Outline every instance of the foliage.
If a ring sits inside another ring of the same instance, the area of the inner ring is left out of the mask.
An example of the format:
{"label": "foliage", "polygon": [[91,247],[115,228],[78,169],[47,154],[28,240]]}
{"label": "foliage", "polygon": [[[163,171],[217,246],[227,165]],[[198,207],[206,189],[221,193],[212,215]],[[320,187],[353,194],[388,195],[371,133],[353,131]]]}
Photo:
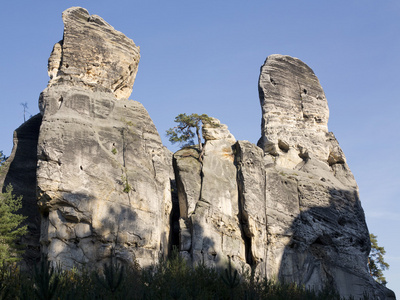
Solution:
{"label": "foliage", "polygon": [[7,158],[3,153],[4,152],[0,150],[0,166],[3,165]]}
{"label": "foliage", "polygon": [[6,187],[6,192],[0,194],[0,262],[11,262],[18,261],[19,257],[22,252],[21,247],[15,242],[18,238],[27,233],[27,226],[21,226],[21,223],[27,218],[16,213],[22,206],[22,197],[15,197],[12,193],[13,190],[11,185]]}
{"label": "foliage", "polygon": [[369,271],[372,277],[378,282],[384,285],[388,284],[387,283],[385,276],[383,275],[383,271],[389,268],[389,264],[384,261],[384,256],[386,253],[385,248],[378,245],[377,236],[371,233],[370,232],[371,250],[371,251],[368,258],[368,265]]}
{"label": "foliage", "polygon": [[[126,175],[122,175],[121,178],[123,184],[123,188],[124,186],[123,192],[128,193],[132,190],[132,186],[129,184],[128,179]],[[126,170],[125,171],[126,173]]]}
{"label": "foliage", "polygon": [[104,264],[103,269],[103,274],[101,275],[95,272],[97,281],[100,285],[106,292],[110,293],[113,297],[121,286],[122,281],[124,273],[124,267],[112,258],[109,264]]}
{"label": "foliage", "polygon": [[196,114],[187,115],[184,113],[179,115],[175,118],[174,122],[179,124],[174,127],[167,130],[165,134],[169,137],[169,141],[173,144],[178,143],[184,147],[195,145],[194,138],[197,137],[197,143],[200,153],[199,160],[202,160],[203,149],[202,142],[201,130],[204,123],[213,124],[213,118],[212,118],[205,114],[200,115]]}
{"label": "foliage", "polygon": [[178,252],[174,251],[169,259],[142,270],[136,263],[129,267],[122,267],[111,258],[111,263],[104,265],[101,270],[89,272],[83,268],[66,271],[61,271],[58,267],[54,268],[43,257],[39,267],[35,268],[33,276],[21,272],[14,264],[0,269],[0,299],[115,299],[182,299],[189,299],[196,300],[209,299],[226,300],[230,299],[279,300],[315,300],[319,299],[332,300],[343,300],[332,288],[326,288],[320,291],[305,288],[293,283],[282,283],[254,276],[254,271],[250,274],[236,272],[232,266],[220,271],[202,264],[193,267],[188,265]]}
{"label": "foliage", "polygon": [[228,267],[229,268],[225,269],[225,276],[221,276],[221,277],[223,281],[228,287],[230,290],[230,299],[234,299],[234,292],[235,288],[239,285],[240,281],[238,275],[238,271],[232,267],[231,258],[230,256],[229,259]]}
{"label": "foliage", "polygon": [[41,261],[39,265],[35,265],[34,270],[34,274],[33,279],[34,285],[33,285],[35,296],[36,294],[37,299],[46,300],[50,300],[56,298],[58,291],[60,281],[61,277],[58,273],[59,269],[52,266],[50,261],[47,261],[43,255]]}

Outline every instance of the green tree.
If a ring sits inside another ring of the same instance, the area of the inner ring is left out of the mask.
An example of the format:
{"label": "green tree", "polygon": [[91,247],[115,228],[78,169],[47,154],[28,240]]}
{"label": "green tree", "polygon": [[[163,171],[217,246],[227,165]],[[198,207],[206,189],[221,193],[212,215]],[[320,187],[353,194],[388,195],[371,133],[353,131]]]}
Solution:
{"label": "green tree", "polygon": [[21,226],[21,223],[27,218],[16,213],[22,206],[22,197],[15,197],[12,193],[13,190],[11,185],[6,186],[6,192],[0,194],[0,263],[5,262],[11,262],[18,261],[19,257],[22,252],[21,247],[15,242],[18,238],[27,233],[27,226]]}
{"label": "green tree", "polygon": [[[0,193],[0,264],[18,261],[22,251],[20,246],[15,241],[27,232],[27,226],[21,226],[21,223],[27,218],[19,214],[16,213],[22,206],[22,197],[15,197],[12,193],[13,189],[11,185],[8,185],[5,192]],[[7,158],[4,155],[2,151],[0,151],[0,175],[2,172]],[[0,184],[1,191],[3,188],[2,184]]]}
{"label": "green tree", "polygon": [[200,152],[199,159],[201,162],[203,155],[204,151],[202,143],[202,139],[201,132],[203,124],[206,123],[213,124],[213,119],[205,114],[200,115],[196,114],[187,115],[185,114],[180,114],[175,118],[174,122],[178,123],[178,125],[174,127],[167,130],[165,134],[169,137],[169,141],[173,144],[178,143],[184,147],[191,146],[195,144],[194,140],[197,136],[197,144]]}
{"label": "green tree", "polygon": [[3,153],[4,152],[0,150],[0,167],[3,165],[7,158]]}
{"label": "green tree", "polygon": [[386,279],[383,274],[383,271],[389,268],[389,264],[384,261],[384,256],[386,253],[385,248],[378,245],[377,236],[371,233],[370,232],[371,250],[368,259],[368,265],[369,271],[372,277],[378,282],[384,285],[388,284],[387,283]]}
{"label": "green tree", "polygon": [[23,235],[27,233],[27,226],[21,226],[21,223],[27,218],[16,213],[22,206],[22,197],[15,197],[12,193],[13,190],[11,185],[6,186],[6,192],[0,194],[0,262],[13,262],[19,260],[19,256],[22,252],[21,247],[17,245],[16,240]]}

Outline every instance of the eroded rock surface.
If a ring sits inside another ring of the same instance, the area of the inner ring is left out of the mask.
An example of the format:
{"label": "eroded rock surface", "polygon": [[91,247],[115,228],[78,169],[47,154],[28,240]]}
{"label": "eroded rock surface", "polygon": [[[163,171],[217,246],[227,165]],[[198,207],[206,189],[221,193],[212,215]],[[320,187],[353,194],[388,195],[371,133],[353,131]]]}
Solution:
{"label": "eroded rock surface", "polygon": [[[49,69],[52,77],[47,88],[41,93],[40,104],[43,117],[38,144],[37,190],[42,219],[41,241],[42,251],[52,262],[59,262],[66,268],[82,265],[92,267],[100,265],[113,254],[121,261],[132,262],[135,258],[143,267],[157,262],[160,256],[167,253],[169,245],[169,218],[172,205],[171,201],[170,180],[172,173],[172,154],[162,145],[158,132],[144,107],[138,102],[125,99],[131,92],[139,58],[138,49],[133,42],[97,16],[90,16],[83,8],[71,8],[62,13],[65,25],[63,41],[55,47],[49,61]],[[59,49],[61,53],[60,64],[56,64],[58,53]]]}
{"label": "eroded rock surface", "polygon": [[64,85],[83,86],[94,91],[112,92],[117,99],[126,99],[130,96],[138,68],[138,64],[140,59],[140,48],[136,46],[134,42],[123,34],[115,29],[100,17],[95,15],[90,15],[86,9],[78,7],[73,7],[64,11],[62,15],[64,24],[64,31],[63,40],[55,44],[48,63],[48,73],[51,79],[48,86],[60,84]]}
{"label": "eroded rock surface", "polygon": [[[159,261],[159,256],[165,256],[173,244],[178,245],[181,255],[194,264],[202,263],[225,268],[229,258],[239,270],[254,270],[261,275],[318,289],[328,285],[337,289],[342,296],[361,298],[365,291],[374,299],[396,299],[393,293],[373,280],[366,269],[370,242],[356,182],[347,164],[346,159],[334,135],[328,131],[329,110],[323,90],[312,70],[298,59],[277,54],[268,57],[261,69],[259,88],[262,111],[262,132],[258,146],[246,141],[237,141],[226,126],[216,119],[203,126],[204,156],[199,160],[200,151],[195,147],[182,149],[173,155],[162,144],[156,128],[144,107],[138,102],[127,99],[131,93],[140,56],[139,49],[133,42],[97,16],[92,16],[83,8],[74,7],[63,12],[64,38],[54,46],[48,65],[50,82],[39,98],[41,115],[33,118],[16,130],[13,150],[0,182],[13,183],[16,194],[24,196],[23,213],[28,216],[29,234],[23,242],[30,247],[25,260],[35,262],[38,258],[39,228],[41,251],[54,263],[60,263],[63,268],[78,266],[97,268],[112,256],[131,264],[135,258],[143,268]],[[171,192],[174,175],[176,191]]]}
{"label": "eroded rock surface", "polygon": [[259,144],[265,152],[265,160],[274,163],[265,165],[266,179],[266,211],[268,239],[266,262],[266,272],[268,276],[278,276],[281,280],[303,284],[310,287],[321,288],[327,284],[337,289],[342,296],[350,296],[361,297],[365,291],[374,299],[391,299],[391,292],[373,280],[367,271],[367,260],[370,249],[368,230],[359,197],[357,184],[346,162],[345,156],[333,134],[328,131],[327,124],[329,116],[327,102],[322,89],[316,76],[308,66],[299,60],[288,56],[273,55],[268,57],[261,69],[259,84],[260,100],[262,108],[262,136]]}
{"label": "eroded rock surface", "polygon": [[243,241],[239,218],[238,188],[236,178],[236,171],[234,149],[235,139],[224,124],[220,124],[219,120],[214,119],[212,123],[203,125],[203,136],[206,141],[204,148],[204,156],[201,164],[198,158],[200,152],[195,148],[185,148],[174,154],[174,164],[177,183],[180,208],[180,247],[181,253],[194,263],[202,262],[210,266],[223,266],[227,261],[229,257],[239,265],[245,264],[245,246]]}
{"label": "eroded rock surface", "polygon": [[393,292],[375,282],[369,274],[367,268],[367,260],[370,249],[369,235],[359,197],[357,184],[347,164],[346,159],[334,135],[328,131],[328,107],[323,90],[312,70],[298,59],[280,55],[269,56],[261,69],[259,88],[262,111],[262,135],[259,142],[259,147],[246,141],[235,141],[225,125],[216,128],[205,124],[203,132],[205,139],[205,156],[201,165],[196,149],[183,149],[174,154],[174,158],[181,217],[181,252],[195,263],[203,261],[210,265],[217,265],[230,257],[239,269],[253,268],[257,273],[287,282],[294,282],[312,288],[321,289],[327,285],[337,289],[342,296],[362,297],[365,292],[375,299],[395,299]]}

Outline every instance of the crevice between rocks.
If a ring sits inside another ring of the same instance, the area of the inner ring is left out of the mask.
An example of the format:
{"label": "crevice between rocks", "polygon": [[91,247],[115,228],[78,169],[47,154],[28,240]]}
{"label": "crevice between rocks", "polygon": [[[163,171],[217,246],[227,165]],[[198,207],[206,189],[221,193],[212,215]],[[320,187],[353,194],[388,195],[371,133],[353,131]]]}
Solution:
{"label": "crevice between rocks", "polygon": [[242,162],[239,155],[240,151],[240,147],[236,141],[236,144],[233,146],[236,151],[234,151],[235,158],[234,159],[234,163],[236,167],[236,178],[238,190],[238,216],[240,227],[241,232],[241,236],[243,240],[245,248],[245,259],[247,264],[253,269],[256,265],[256,261],[253,256],[252,247],[252,235],[250,231],[249,224],[249,218],[248,214],[244,208],[246,200],[244,194],[245,187],[244,186],[244,180],[241,165]]}

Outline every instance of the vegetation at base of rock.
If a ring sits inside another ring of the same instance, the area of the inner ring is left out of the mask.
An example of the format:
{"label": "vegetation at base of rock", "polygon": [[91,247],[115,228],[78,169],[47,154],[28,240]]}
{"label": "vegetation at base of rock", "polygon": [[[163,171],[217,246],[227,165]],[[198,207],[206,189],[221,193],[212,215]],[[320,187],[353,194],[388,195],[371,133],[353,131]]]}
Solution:
{"label": "vegetation at base of rock", "polygon": [[386,253],[385,248],[378,245],[377,236],[371,233],[370,232],[371,250],[368,259],[368,268],[371,275],[377,282],[386,286],[387,282],[385,276],[383,275],[383,271],[387,269],[389,269],[389,264],[384,261],[384,256]]}
{"label": "vegetation at base of rock", "polygon": [[7,158],[3,153],[4,152],[0,150],[0,166],[3,165],[4,161],[5,162]]}
{"label": "vegetation at base of rock", "polygon": [[23,251],[21,247],[17,242],[18,238],[19,238],[27,233],[27,226],[21,226],[21,224],[26,218],[26,217],[16,213],[22,206],[22,197],[15,197],[12,193],[13,190],[11,185],[6,186],[6,192],[0,194],[0,264],[3,263],[12,262],[20,260],[21,255]]}
{"label": "vegetation at base of rock", "polygon": [[[307,299],[344,300],[333,289],[327,288],[321,291],[316,291],[291,283],[282,283],[254,276],[254,273],[238,272],[229,264],[223,271],[200,264],[194,267],[189,267],[184,259],[174,252],[169,260],[160,262],[149,268],[141,269],[137,263],[130,267],[123,267],[113,259],[97,272],[90,272],[84,269],[74,269],[67,271],[55,268],[43,258],[39,266],[34,268],[32,276],[19,270],[15,264],[4,264],[0,269],[0,299],[156,299],[218,299],[222,300],[251,299],[296,300]],[[369,299],[366,294],[364,300]]]}

